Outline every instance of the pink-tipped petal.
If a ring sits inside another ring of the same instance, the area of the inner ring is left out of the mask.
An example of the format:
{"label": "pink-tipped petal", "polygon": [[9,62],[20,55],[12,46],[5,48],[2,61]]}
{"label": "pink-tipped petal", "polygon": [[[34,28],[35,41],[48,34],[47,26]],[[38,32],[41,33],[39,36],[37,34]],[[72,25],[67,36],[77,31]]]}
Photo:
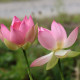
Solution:
{"label": "pink-tipped petal", "polygon": [[18,30],[20,26],[21,22],[14,22],[13,27],[14,29]]}
{"label": "pink-tipped petal", "polygon": [[52,31],[50,31],[46,29],[47,30],[41,31],[39,31],[38,34],[38,39],[41,45],[45,48],[49,50],[53,50],[55,48],[56,44],[56,42],[51,32]]}
{"label": "pink-tipped petal", "polygon": [[24,36],[22,32],[18,30],[12,29],[11,28],[10,38],[11,42],[15,43],[16,44],[23,44],[24,42]]}
{"label": "pink-tipped petal", "polygon": [[[15,15],[14,17],[11,25],[14,29],[18,30],[20,26],[21,22]],[[11,30],[11,27],[10,28]]]}
{"label": "pink-tipped petal", "polygon": [[30,15],[29,19],[25,20],[27,26],[30,27],[34,26],[34,23],[32,17]]}
{"label": "pink-tipped petal", "polygon": [[45,28],[41,27],[37,29],[39,30],[37,31],[51,31]]}
{"label": "pink-tipped petal", "polygon": [[70,34],[68,38],[65,40],[64,44],[64,48],[67,48],[73,45],[75,42],[77,38],[78,34],[78,27],[76,27]]}
{"label": "pink-tipped petal", "polygon": [[29,30],[28,31],[25,38],[25,42],[32,42],[34,38],[35,33],[35,29],[34,26]]}
{"label": "pink-tipped petal", "polygon": [[[38,32],[40,32],[40,31],[45,31],[46,29],[42,27],[40,27],[40,28],[38,27]],[[47,29],[48,30],[48,29]]]}
{"label": "pink-tipped petal", "polygon": [[6,26],[3,24],[1,24],[1,32],[4,38],[7,38],[5,39],[10,40],[10,33]]}
{"label": "pink-tipped petal", "polygon": [[26,34],[25,41],[26,42],[30,42],[31,43],[35,40],[38,33],[38,25],[36,23],[36,25],[30,28]]}
{"label": "pink-tipped petal", "polygon": [[26,15],[21,23],[19,30],[24,33],[24,36],[28,30],[35,25],[34,24],[34,23],[31,16],[30,15],[29,19],[27,19]]}
{"label": "pink-tipped petal", "polygon": [[11,25],[14,26],[12,25],[16,22],[21,22],[20,19],[15,16],[14,17]]}
{"label": "pink-tipped petal", "polygon": [[53,21],[51,26],[51,30],[54,36],[57,41],[62,41],[66,39],[67,37],[67,36],[66,32],[64,28],[61,24],[57,23],[54,21]]}
{"label": "pink-tipped petal", "polygon": [[26,19],[26,15],[25,17],[21,23],[20,27],[19,28],[20,31],[24,33],[24,36],[28,30],[29,27],[27,26],[25,21]]}
{"label": "pink-tipped petal", "polygon": [[31,65],[30,66],[32,67],[41,66],[45,64],[52,58],[53,52],[51,52],[51,53],[41,57],[33,61]]}

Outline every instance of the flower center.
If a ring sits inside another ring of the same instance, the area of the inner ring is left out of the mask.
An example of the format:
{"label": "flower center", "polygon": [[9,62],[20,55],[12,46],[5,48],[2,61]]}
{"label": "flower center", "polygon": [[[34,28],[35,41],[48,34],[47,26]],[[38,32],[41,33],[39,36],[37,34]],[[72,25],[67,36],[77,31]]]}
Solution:
{"label": "flower center", "polygon": [[63,42],[58,41],[56,47],[57,48],[52,51],[57,51],[62,49],[63,45]]}

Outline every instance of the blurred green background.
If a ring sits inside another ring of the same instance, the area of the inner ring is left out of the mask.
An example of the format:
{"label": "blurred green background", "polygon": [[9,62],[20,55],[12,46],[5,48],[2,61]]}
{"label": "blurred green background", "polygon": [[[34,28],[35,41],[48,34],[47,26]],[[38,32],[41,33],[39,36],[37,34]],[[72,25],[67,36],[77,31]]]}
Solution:
{"label": "blurred green background", "polygon": [[[0,40],[0,80],[29,80],[28,75],[26,71],[27,71],[26,64],[24,57],[24,56],[21,49],[16,50],[18,51],[13,51],[9,50]],[[52,18],[53,17],[41,19],[35,19],[34,17],[34,23],[38,22],[37,23],[39,24],[39,28],[40,26],[50,29],[51,24],[53,20],[55,20],[63,25],[66,30],[69,36],[70,33],[75,27],[80,26],[80,15],[74,15],[70,16],[65,14],[60,14],[59,16]],[[61,60],[62,64],[62,68],[64,75],[65,80],[80,80],[80,56],[78,56],[74,58],[69,58],[63,59]],[[37,67],[31,68],[31,72],[33,76],[34,80],[61,80],[60,75],[59,68],[58,70],[58,65],[56,65],[53,69],[46,71],[46,64],[40,67]],[[29,63],[31,64],[32,61],[41,56],[49,53],[50,51],[47,50],[40,45],[37,39],[36,39],[32,46],[27,50],[26,51],[28,55]],[[80,29],[79,32],[78,38],[75,44],[71,47],[69,48],[72,50],[76,51],[80,51]],[[11,24],[11,19],[0,19],[0,24],[2,23],[6,25],[9,28]]]}

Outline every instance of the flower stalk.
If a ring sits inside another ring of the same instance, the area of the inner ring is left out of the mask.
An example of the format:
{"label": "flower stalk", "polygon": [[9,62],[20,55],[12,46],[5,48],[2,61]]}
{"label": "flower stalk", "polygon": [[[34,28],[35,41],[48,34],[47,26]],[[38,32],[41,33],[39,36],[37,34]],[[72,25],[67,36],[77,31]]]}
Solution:
{"label": "flower stalk", "polygon": [[30,68],[27,56],[26,52],[23,48],[22,50],[26,61],[27,66],[27,70],[30,80],[33,80],[30,70]]}
{"label": "flower stalk", "polygon": [[61,80],[65,80],[64,79],[63,73],[61,67],[61,62],[59,58],[58,63],[59,69],[61,77]]}

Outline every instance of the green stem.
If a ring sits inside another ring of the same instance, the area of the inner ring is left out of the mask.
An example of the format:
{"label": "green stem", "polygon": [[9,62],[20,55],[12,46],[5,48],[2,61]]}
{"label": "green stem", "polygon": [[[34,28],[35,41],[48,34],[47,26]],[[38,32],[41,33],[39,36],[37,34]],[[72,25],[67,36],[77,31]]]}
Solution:
{"label": "green stem", "polygon": [[30,80],[33,80],[30,70],[30,68],[27,56],[26,51],[22,49],[24,55],[27,65],[27,70]]}
{"label": "green stem", "polygon": [[61,80],[64,80],[63,71],[62,73],[61,64],[60,60],[59,58],[58,64],[61,77]]}

